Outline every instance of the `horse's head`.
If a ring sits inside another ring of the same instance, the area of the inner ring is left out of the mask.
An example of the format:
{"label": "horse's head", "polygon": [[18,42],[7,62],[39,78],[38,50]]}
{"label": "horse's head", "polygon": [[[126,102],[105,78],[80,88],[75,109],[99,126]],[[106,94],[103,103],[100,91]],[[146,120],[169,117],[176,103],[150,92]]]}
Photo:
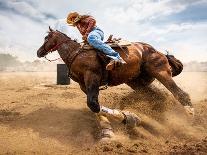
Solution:
{"label": "horse's head", "polygon": [[[55,31],[49,27],[49,30],[48,34],[45,38],[43,45],[38,49],[37,54],[37,55],[39,58],[42,57],[46,56],[47,54],[54,51],[58,49],[58,48],[61,44],[62,42],[66,40],[65,38],[64,40],[62,33],[58,31]],[[68,39],[70,39],[69,37]]]}

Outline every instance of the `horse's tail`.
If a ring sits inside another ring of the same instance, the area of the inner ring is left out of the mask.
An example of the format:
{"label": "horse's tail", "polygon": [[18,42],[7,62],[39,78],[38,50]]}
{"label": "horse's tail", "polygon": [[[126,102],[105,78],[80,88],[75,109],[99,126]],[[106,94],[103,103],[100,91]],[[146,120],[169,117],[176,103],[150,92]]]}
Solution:
{"label": "horse's tail", "polygon": [[170,65],[172,69],[172,75],[173,77],[178,75],[182,72],[183,68],[183,65],[181,61],[177,59],[172,55],[167,55],[169,54],[165,55],[167,58]]}

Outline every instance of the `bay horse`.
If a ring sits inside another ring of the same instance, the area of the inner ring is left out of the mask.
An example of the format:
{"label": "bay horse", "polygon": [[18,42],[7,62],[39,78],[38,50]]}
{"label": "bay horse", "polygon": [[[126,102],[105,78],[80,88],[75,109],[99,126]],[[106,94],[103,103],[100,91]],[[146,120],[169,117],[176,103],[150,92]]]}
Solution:
{"label": "bay horse", "polygon": [[103,85],[103,82],[107,75],[107,82],[109,86],[116,86],[124,83],[131,87],[131,88],[135,90],[150,84],[156,79],[162,83],[173,95],[184,107],[188,114],[194,114],[194,110],[189,95],[176,85],[172,77],[177,75],[181,72],[183,67],[181,62],[174,57],[173,56],[165,55],[158,51],[154,49],[151,45],[144,43],[138,42],[134,42],[130,45],[124,48],[125,52],[121,51],[124,49],[118,47],[114,49],[119,52],[121,56],[127,63],[120,67],[110,71],[106,71],[105,65],[98,54],[98,50],[94,49],[88,50],[83,50],[80,43],[75,40],[73,40],[65,34],[60,32],[56,30],[52,30],[49,26],[49,31],[47,36],[45,38],[43,45],[39,48],[36,55],[40,58],[45,56],[49,53],[57,50],[60,56],[67,66],[69,70],[70,77],[76,82],[79,83],[81,89],[87,96],[87,104],[91,111],[95,113],[100,114],[99,117],[100,124],[106,128],[110,128],[109,122],[106,118],[110,116],[115,118],[121,122],[128,122],[128,124],[137,125],[140,120],[135,114],[114,109],[110,109],[100,105],[98,99],[99,91],[99,87]]}

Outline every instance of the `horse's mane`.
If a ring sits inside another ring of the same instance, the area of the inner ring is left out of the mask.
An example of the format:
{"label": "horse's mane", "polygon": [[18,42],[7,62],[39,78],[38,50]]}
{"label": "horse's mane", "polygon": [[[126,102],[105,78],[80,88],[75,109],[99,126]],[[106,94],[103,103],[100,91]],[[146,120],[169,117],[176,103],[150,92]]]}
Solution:
{"label": "horse's mane", "polygon": [[[58,30],[54,30],[57,32],[63,35],[67,38],[77,43],[78,43],[77,39],[75,38],[76,39],[71,39],[69,36],[62,32]],[[47,32],[50,33],[52,31]]]}
{"label": "horse's mane", "polygon": [[77,43],[78,43],[77,39],[75,38],[76,39],[71,39],[69,36],[62,32],[58,30],[55,30],[60,33],[71,40]]}

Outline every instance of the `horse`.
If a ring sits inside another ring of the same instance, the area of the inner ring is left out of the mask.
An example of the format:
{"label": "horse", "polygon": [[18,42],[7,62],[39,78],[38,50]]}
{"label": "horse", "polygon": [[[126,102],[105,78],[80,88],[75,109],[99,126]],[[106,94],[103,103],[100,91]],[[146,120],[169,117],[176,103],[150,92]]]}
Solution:
{"label": "horse", "polygon": [[137,115],[128,111],[122,111],[118,109],[110,109],[99,104],[98,98],[100,89],[99,88],[104,85],[103,81],[107,81],[108,86],[116,86],[125,83],[133,89],[136,90],[141,87],[145,87],[151,84],[156,79],[162,83],[184,107],[188,114],[193,115],[194,113],[194,109],[190,98],[188,94],[176,85],[172,77],[181,73],[183,68],[182,63],[172,55],[165,55],[158,51],[148,44],[140,42],[133,42],[128,46],[123,48],[115,47],[115,50],[119,52],[121,56],[127,63],[110,71],[106,71],[104,62],[107,58],[103,59],[99,54],[98,50],[94,49],[84,50],[81,44],[67,36],[67,35],[59,31],[50,28],[42,46],[37,51],[37,58],[45,57],[49,53],[57,50],[60,56],[69,69],[69,74],[73,81],[77,82],[79,84],[80,88],[87,96],[87,105],[91,111],[96,114],[105,137],[112,137],[113,133],[108,118],[112,118],[129,126],[134,127],[140,124],[141,120]]}

